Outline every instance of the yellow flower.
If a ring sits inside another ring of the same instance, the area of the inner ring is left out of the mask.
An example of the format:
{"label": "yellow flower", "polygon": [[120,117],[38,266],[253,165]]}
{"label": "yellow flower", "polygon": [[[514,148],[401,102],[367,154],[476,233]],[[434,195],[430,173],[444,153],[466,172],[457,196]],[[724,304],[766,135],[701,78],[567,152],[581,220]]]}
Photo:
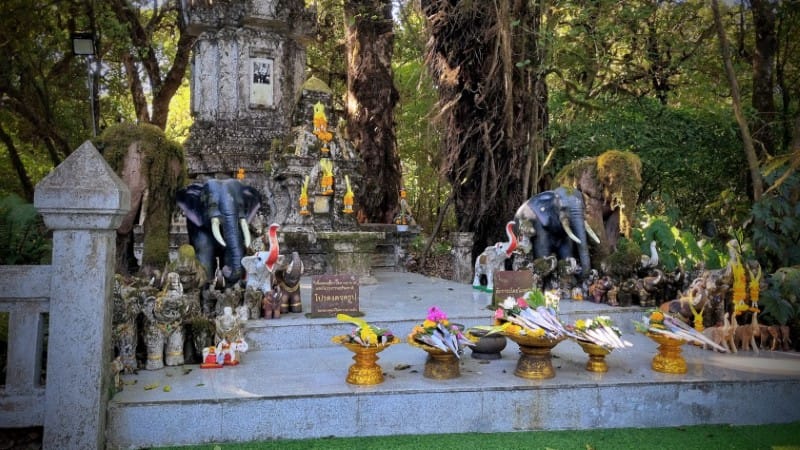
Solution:
{"label": "yellow flower", "polygon": [[575,326],[578,330],[584,330],[586,327],[586,322],[582,319],[580,319],[576,321]]}
{"label": "yellow flower", "polygon": [[530,336],[535,337],[540,337],[544,335],[545,334],[545,330],[541,328],[538,328],[534,330],[528,330],[527,334]]}
{"label": "yellow flower", "polygon": [[519,333],[522,329],[522,327],[513,323],[506,328],[506,332],[510,334],[519,334]]}
{"label": "yellow flower", "polygon": [[425,328],[431,328],[436,327],[436,323],[430,320],[428,320],[426,319],[423,323],[422,327],[423,326]]}
{"label": "yellow flower", "polygon": [[660,312],[660,311],[656,311],[651,314],[650,319],[651,324],[654,323],[662,323],[664,319],[663,313]]}

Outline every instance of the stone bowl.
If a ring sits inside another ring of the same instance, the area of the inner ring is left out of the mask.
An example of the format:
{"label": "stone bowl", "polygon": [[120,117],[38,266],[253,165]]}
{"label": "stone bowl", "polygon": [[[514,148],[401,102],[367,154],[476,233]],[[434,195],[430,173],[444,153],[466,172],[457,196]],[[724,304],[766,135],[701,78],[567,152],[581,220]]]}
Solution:
{"label": "stone bowl", "polygon": [[470,328],[465,335],[476,345],[471,348],[471,354],[472,358],[482,360],[495,360],[502,358],[501,351],[507,346],[507,340],[505,336],[500,333],[496,333],[487,335],[487,331],[474,328]]}

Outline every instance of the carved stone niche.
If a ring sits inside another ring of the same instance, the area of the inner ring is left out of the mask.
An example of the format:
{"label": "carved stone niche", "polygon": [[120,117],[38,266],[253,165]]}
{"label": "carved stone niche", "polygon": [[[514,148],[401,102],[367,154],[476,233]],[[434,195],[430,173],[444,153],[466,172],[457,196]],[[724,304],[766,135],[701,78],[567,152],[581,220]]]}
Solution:
{"label": "carved stone niche", "polygon": [[304,80],[306,44],[313,31],[312,11],[306,10],[301,0],[250,0],[245,2],[237,1],[193,2],[188,6],[185,18],[190,32],[197,36],[191,69],[191,109],[194,119],[185,147],[189,174],[193,177],[235,174],[240,168],[248,172],[264,172],[264,163],[268,160],[272,141],[286,136],[289,132],[296,99]]}

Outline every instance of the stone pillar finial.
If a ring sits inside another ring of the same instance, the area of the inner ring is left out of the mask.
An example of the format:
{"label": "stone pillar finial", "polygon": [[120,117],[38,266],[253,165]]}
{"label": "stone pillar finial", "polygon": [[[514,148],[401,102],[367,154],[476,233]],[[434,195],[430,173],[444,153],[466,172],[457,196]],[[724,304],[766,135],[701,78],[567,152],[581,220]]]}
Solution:
{"label": "stone pillar finial", "polygon": [[48,175],[36,185],[34,197],[34,206],[42,215],[46,225],[51,229],[116,229],[125,213],[130,209],[130,190],[112,169],[90,141],[86,141]]}

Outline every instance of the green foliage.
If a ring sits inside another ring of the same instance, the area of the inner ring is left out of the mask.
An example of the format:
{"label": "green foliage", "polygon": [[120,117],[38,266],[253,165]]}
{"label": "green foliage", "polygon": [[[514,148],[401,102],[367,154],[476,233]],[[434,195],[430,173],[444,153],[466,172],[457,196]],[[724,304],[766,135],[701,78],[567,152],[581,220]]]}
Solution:
{"label": "green foliage", "polygon": [[51,241],[41,217],[32,204],[26,202],[16,194],[0,197],[0,264],[5,265],[43,264],[49,263],[51,255]]}
{"label": "green foliage", "polygon": [[652,213],[663,214],[668,211],[679,212],[676,222],[689,229],[698,229],[704,222],[721,220],[717,213],[704,207],[718,200],[722,192],[730,192],[730,200],[746,201],[747,166],[735,125],[728,112],[709,108],[665,107],[654,101],[642,100],[629,102],[601,112],[585,113],[567,120],[555,97],[550,104],[554,111],[551,132],[553,146],[556,150],[554,171],[570,162],[586,156],[597,156],[611,148],[632,151],[640,157],[643,167],[640,203],[648,203]]}
{"label": "green foliage", "polygon": [[[780,186],[765,195],[753,205],[752,212],[753,223],[752,228],[753,243],[759,260],[768,271],[781,267],[791,266],[800,264],[800,174],[796,172],[785,179]],[[787,170],[784,166],[783,170],[770,173],[765,179],[770,185]]]}
{"label": "green foliage", "polygon": [[655,241],[659,258],[659,263],[666,271],[673,271],[678,268],[691,269],[701,264],[707,269],[718,269],[727,263],[727,255],[711,242],[703,240],[699,241],[692,232],[680,229],[670,223],[670,219],[663,216],[650,217],[645,226],[641,228],[633,228],[631,238],[636,243],[641,254],[650,254],[650,242]]}
{"label": "green foliage", "polygon": [[[398,22],[395,27],[395,44],[393,68],[394,82],[400,97],[395,113],[397,145],[402,164],[404,186],[408,194],[408,200],[417,223],[425,229],[433,230],[439,216],[439,212],[450,193],[449,184],[440,176],[441,160],[440,138],[442,134],[441,125],[430,119],[436,114],[438,94],[423,62],[425,40],[424,20],[409,1],[397,11]],[[455,217],[451,210],[442,225],[445,230],[454,228]]]}
{"label": "green foliage", "polygon": [[768,288],[760,293],[759,305],[763,309],[759,318],[766,323],[773,322],[782,325],[789,323],[790,321],[800,319],[800,266],[780,268],[768,278]]}

